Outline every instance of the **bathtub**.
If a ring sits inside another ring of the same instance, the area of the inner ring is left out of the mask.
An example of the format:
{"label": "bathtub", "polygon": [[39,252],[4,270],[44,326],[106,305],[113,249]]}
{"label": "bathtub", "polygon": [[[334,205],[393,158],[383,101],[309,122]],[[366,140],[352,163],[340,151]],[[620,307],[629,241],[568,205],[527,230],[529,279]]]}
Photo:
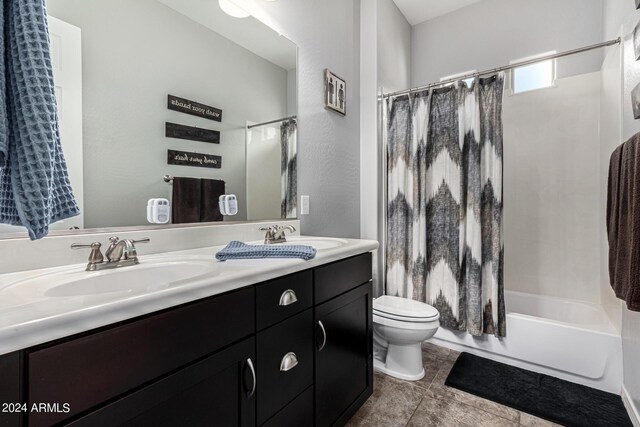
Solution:
{"label": "bathtub", "polygon": [[474,337],[466,333],[440,328],[430,342],[459,351],[464,351],[526,369],[546,374],[606,391],[619,394],[622,386],[622,357],[621,338],[601,307],[586,302],[510,291],[505,291],[505,300],[507,311],[507,337],[500,339],[493,336]]}

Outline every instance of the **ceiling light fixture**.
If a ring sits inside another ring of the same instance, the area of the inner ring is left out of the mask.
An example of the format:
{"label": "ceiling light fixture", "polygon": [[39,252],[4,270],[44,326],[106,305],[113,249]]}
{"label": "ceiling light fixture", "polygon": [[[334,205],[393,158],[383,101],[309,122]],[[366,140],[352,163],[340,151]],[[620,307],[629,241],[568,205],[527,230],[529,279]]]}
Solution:
{"label": "ceiling light fixture", "polygon": [[250,14],[236,4],[231,0],[218,0],[219,5],[222,10],[227,14],[233,17],[238,18],[245,18],[250,16]]}

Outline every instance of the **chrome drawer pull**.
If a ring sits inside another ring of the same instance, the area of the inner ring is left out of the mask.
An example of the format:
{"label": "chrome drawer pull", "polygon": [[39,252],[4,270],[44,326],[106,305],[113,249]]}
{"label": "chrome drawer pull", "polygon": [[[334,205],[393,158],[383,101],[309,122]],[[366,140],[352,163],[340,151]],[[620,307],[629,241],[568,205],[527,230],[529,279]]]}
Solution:
{"label": "chrome drawer pull", "polygon": [[280,371],[285,372],[286,372],[292,369],[298,365],[298,360],[296,354],[292,352],[288,352],[283,358],[281,362],[280,369]]}
{"label": "chrome drawer pull", "polygon": [[322,351],[326,345],[327,337],[326,331],[322,322],[323,321],[318,321],[318,326],[319,326],[321,330],[323,335],[323,339],[322,343],[318,349],[318,352]]}
{"label": "chrome drawer pull", "polygon": [[298,301],[296,295],[294,291],[290,289],[286,289],[282,294],[280,298],[279,305],[282,306],[287,306],[292,304]]}
{"label": "chrome drawer pull", "polygon": [[248,366],[250,369],[252,376],[252,385],[251,389],[247,392],[247,398],[249,398],[253,396],[256,390],[256,386],[257,384],[255,368],[254,367],[251,359],[249,357],[246,362]]}

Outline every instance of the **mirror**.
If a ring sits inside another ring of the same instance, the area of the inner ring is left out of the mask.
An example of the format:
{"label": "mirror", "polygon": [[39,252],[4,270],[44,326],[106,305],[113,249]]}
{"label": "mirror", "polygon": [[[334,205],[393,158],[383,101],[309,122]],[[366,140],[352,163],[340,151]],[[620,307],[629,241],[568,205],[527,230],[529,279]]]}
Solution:
{"label": "mirror", "polygon": [[[59,112],[62,144],[74,192],[82,212],[80,216],[52,225],[51,231],[58,230],[148,226],[148,200],[159,198],[175,202],[173,223],[258,220],[296,217],[296,121],[297,94],[296,72],[297,46],[253,17],[235,18],[222,11],[217,0],[48,0],[52,58]],[[238,214],[223,216],[216,212],[220,194],[236,195]],[[24,231],[20,228],[0,225],[1,236]]]}

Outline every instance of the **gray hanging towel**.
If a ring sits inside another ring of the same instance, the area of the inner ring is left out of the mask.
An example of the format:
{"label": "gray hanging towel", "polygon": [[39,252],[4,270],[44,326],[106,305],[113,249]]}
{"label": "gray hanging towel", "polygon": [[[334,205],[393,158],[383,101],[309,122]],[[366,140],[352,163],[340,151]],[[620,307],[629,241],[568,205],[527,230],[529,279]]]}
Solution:
{"label": "gray hanging towel", "polygon": [[611,157],[609,173],[607,205],[607,226],[609,246],[609,266],[610,282],[617,297],[625,301],[629,310],[640,311],[640,184],[640,132],[615,150]]}
{"label": "gray hanging towel", "polygon": [[200,222],[201,208],[202,181],[197,178],[174,177],[173,182],[172,209],[172,223],[176,224],[191,223],[196,223]]}
{"label": "gray hanging towel", "polygon": [[223,221],[223,216],[220,211],[219,202],[219,197],[225,194],[225,182],[221,180],[205,179],[201,179],[201,203],[200,222],[208,222]]}
{"label": "gray hanging towel", "polygon": [[44,0],[31,0],[11,1],[3,0],[1,22],[4,30],[0,34],[0,49],[5,54],[0,57],[0,88],[3,94],[0,99],[0,223],[25,226],[32,240],[47,236],[50,224],[79,214],[79,209],[73,196],[61,147],[51,59],[46,10]]}

